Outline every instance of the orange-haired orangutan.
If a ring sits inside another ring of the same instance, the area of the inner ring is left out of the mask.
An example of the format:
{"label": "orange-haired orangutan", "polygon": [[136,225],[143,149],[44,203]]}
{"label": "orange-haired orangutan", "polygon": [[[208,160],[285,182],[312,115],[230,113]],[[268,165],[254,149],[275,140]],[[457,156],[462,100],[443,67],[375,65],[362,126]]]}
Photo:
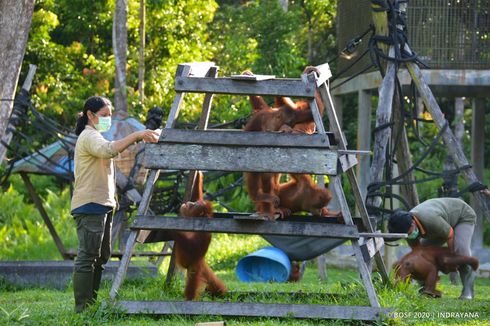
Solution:
{"label": "orange-haired orangutan", "polygon": [[[297,125],[298,132],[314,133],[315,125],[309,102],[307,101],[301,101],[293,102],[290,98],[284,97],[276,97],[275,100],[276,107],[272,108],[267,104],[261,96],[250,96],[250,101],[253,109],[252,116],[243,129],[246,131],[269,131],[292,132]],[[282,211],[277,209],[280,202],[278,196],[280,175],[276,173],[266,173],[244,172],[246,186],[250,197],[255,204],[257,212],[266,216],[270,219],[274,219],[276,215],[282,216]],[[315,99],[321,115],[323,115],[324,107],[318,92],[316,92]],[[307,74],[313,71],[319,72],[313,67],[307,67],[303,72]],[[247,71],[242,74],[253,74]]]}
{"label": "orange-haired orangutan", "polygon": [[[185,293],[186,300],[193,300],[199,297],[204,288],[214,295],[222,295],[228,291],[224,284],[213,272],[206,262],[205,257],[211,241],[211,233],[203,232],[195,232],[174,231],[171,236],[175,240],[174,245],[174,249],[177,265],[187,270]],[[187,218],[198,217],[213,217],[211,202],[203,200],[203,175],[201,171],[197,171],[190,201],[182,204],[180,208],[180,215]]]}
{"label": "orange-haired orangutan", "polygon": [[333,196],[328,188],[321,188],[316,185],[309,174],[290,174],[291,179],[290,181],[279,185],[278,195],[280,200],[280,210],[282,210],[282,215],[286,216],[292,213],[304,211],[309,212],[314,215],[321,216],[335,216],[340,218],[342,213],[329,211],[327,206]]}
{"label": "orange-haired orangutan", "polygon": [[441,292],[436,289],[436,284],[439,279],[438,272],[440,271],[446,274],[450,272],[458,271],[458,268],[463,265],[469,265],[473,270],[477,270],[479,265],[478,259],[474,257],[461,255],[451,252],[449,248],[445,247],[429,246],[416,246],[407,254],[402,257],[394,266],[397,278],[403,280],[410,277],[418,281],[423,286],[422,293],[427,294],[433,297],[441,297]]}

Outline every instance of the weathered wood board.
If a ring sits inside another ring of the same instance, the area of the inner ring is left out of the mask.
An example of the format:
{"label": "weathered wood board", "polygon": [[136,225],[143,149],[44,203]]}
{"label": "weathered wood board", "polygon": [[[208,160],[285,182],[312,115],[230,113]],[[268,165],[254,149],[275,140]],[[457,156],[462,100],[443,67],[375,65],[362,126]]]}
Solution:
{"label": "weathered wood board", "polygon": [[175,302],[153,301],[119,301],[115,306],[129,314],[138,314],[140,313],[151,314],[195,315],[242,316],[302,318],[342,319],[353,320],[381,320],[383,315],[389,315],[393,309],[385,308],[364,307],[356,306],[332,306],[318,305],[296,304],[274,304],[252,303],[218,302],[201,302],[183,301]]}
{"label": "weathered wood board", "polygon": [[220,78],[198,78],[177,76],[175,80],[175,91],[179,92],[196,93],[230,94],[241,95],[258,95],[285,96],[307,98],[313,98],[314,96],[316,87],[315,82],[306,84],[300,79],[275,79],[258,81],[238,80],[224,77]]}
{"label": "weathered wood board", "polygon": [[330,175],[337,175],[337,168],[338,156],[336,151],[310,148],[248,147],[217,146],[211,145],[192,145],[159,143],[148,146],[145,150],[145,167],[151,169],[160,169],[205,170],[257,172],[307,173]]}
{"label": "weathered wood board", "polygon": [[168,230],[191,231],[216,232],[244,234],[279,235],[306,235],[316,237],[351,239],[359,238],[357,226],[353,225],[333,224],[327,223],[272,221],[244,220],[239,220],[227,218],[205,218],[199,217],[187,218],[168,216],[160,216],[142,215],[136,217],[131,226],[132,229],[143,230]]}
{"label": "weathered wood board", "polygon": [[328,145],[334,143],[334,137],[333,133],[328,133],[324,135],[318,134],[309,135],[305,134],[298,134],[275,132],[260,132],[252,131],[214,129],[210,130],[196,130],[174,129],[168,128],[161,131],[160,142],[169,143],[194,144],[224,145],[251,146],[261,147],[262,146],[271,147],[275,146],[280,147],[297,147],[320,148],[334,148],[336,147]]}

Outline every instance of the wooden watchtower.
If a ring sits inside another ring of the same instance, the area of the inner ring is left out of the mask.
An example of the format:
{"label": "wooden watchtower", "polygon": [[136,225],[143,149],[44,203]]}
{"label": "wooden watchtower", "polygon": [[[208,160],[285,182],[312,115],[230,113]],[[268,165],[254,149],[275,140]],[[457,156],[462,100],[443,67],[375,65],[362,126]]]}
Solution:
{"label": "wooden watchtower", "polygon": [[[253,316],[367,320],[377,320],[384,314],[388,314],[390,310],[380,306],[371,277],[371,262],[373,257],[384,280],[389,281],[380,252],[384,235],[377,233],[370,221],[352,168],[356,162],[355,158],[347,148],[347,143],[340,127],[326,82],[331,76],[328,63],[318,67],[321,72],[320,77],[314,73],[303,75],[301,79],[274,79],[254,81],[217,77],[218,68],[212,63],[179,64],[176,75],[175,82],[176,95],[165,127],[157,144],[147,144],[145,151],[145,165],[150,171],[142,198],[120,266],[110,292],[110,297],[114,304],[128,313]],[[298,235],[315,237],[336,238],[351,240],[359,271],[369,299],[370,306],[334,306],[322,305],[198,302],[115,301],[118,290],[122,285],[136,239],[141,230],[169,230],[173,230],[272,235]],[[189,218],[147,215],[148,207],[159,171],[168,169],[242,171],[255,172],[308,173],[329,176],[334,192],[338,198],[346,225],[308,222],[268,221],[228,217],[202,218]],[[318,133],[312,135],[224,130],[206,130],[213,94],[263,95],[299,97],[309,99]],[[200,123],[201,130],[178,130],[174,128],[185,93],[206,93]],[[344,194],[339,175],[346,172],[354,195],[357,208],[360,212],[365,233],[359,231],[354,222]],[[331,133],[327,134],[314,98],[317,88],[325,105]]]}

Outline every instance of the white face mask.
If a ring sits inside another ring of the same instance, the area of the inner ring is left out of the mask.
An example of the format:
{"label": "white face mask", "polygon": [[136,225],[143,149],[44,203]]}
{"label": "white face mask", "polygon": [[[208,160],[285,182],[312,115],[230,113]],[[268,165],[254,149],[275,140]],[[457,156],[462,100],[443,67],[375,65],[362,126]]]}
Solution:
{"label": "white face mask", "polygon": [[107,117],[98,117],[98,121],[99,120],[97,124],[95,124],[95,128],[100,132],[104,132],[108,131],[111,127],[111,117],[109,116]]}

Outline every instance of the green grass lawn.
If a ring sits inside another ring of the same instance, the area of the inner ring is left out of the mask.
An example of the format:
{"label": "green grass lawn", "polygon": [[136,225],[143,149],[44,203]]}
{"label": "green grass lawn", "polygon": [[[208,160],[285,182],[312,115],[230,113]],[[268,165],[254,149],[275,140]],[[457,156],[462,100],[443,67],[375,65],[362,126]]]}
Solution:
{"label": "green grass lawn", "polygon": [[[256,318],[240,318],[204,316],[195,317],[167,316],[156,317],[142,316],[128,316],[115,311],[97,306],[83,314],[77,315],[73,313],[73,298],[71,285],[64,291],[35,288],[15,288],[4,283],[0,291],[0,324],[4,325],[21,323],[31,325],[47,325],[57,324],[76,325],[80,324],[139,325],[191,325],[198,322],[224,320],[230,325],[315,325],[327,322],[286,319]],[[486,279],[478,279],[476,285],[476,299],[471,301],[462,301],[457,299],[461,286],[453,286],[449,284],[448,278],[444,276],[439,288],[445,294],[442,299],[433,299],[420,296],[415,285],[402,285],[393,288],[385,287],[376,280],[376,285],[381,306],[392,307],[402,317],[386,322],[397,325],[413,324],[436,325],[448,324],[479,325],[490,323],[490,281]],[[315,264],[309,264],[303,280],[296,284],[276,284],[242,283],[237,280],[233,270],[219,272],[219,277],[224,280],[232,293],[226,299],[259,302],[304,303],[340,305],[368,305],[367,297],[364,288],[358,279],[356,271],[328,269],[328,279],[325,283],[318,280]],[[119,295],[120,300],[180,300],[184,282],[179,277],[170,288],[165,288],[162,277],[155,279],[144,279],[126,282]],[[107,298],[110,284],[106,281],[100,294],[102,301]],[[458,318],[450,313],[470,313],[478,318]],[[237,292],[258,292],[238,299]],[[345,324],[345,322],[328,321],[328,324]],[[292,292],[287,296],[282,292]],[[202,300],[212,300],[205,296]]]}
{"label": "green grass lawn", "polygon": [[[19,288],[0,281],[0,325],[20,324],[35,325],[100,325],[193,325],[198,322],[226,320],[228,325],[311,325],[326,324],[351,325],[351,321],[329,321],[268,318],[240,318],[213,316],[184,317],[180,316],[130,316],[101,305],[108,297],[111,282],[104,282],[99,296],[100,300],[93,308],[82,314],[73,314],[74,304],[71,283],[64,291],[36,288]],[[327,269],[328,278],[325,282],[319,281],[316,263],[309,262],[304,277],[300,283],[242,283],[236,277],[234,268],[239,257],[266,243],[251,237],[218,235],[211,246],[208,259],[218,275],[226,284],[231,293],[224,300],[237,302],[274,303],[303,303],[334,305],[369,305],[367,294],[356,270]],[[442,276],[438,289],[443,292],[443,299],[433,299],[419,295],[417,285],[406,283],[393,286],[383,285],[376,273],[373,277],[381,307],[392,307],[399,317],[381,322],[381,324],[398,325],[455,325],[490,325],[490,280],[478,278],[476,282],[476,300],[464,301],[457,299],[461,290],[461,285],[451,285],[447,276]],[[167,289],[164,284],[164,274],[157,278],[147,278],[124,282],[117,299],[126,300],[182,300],[184,281],[181,276],[177,276],[175,282]],[[233,250],[227,250],[225,244],[232,244]],[[205,296],[202,300],[209,301],[213,299]]]}

